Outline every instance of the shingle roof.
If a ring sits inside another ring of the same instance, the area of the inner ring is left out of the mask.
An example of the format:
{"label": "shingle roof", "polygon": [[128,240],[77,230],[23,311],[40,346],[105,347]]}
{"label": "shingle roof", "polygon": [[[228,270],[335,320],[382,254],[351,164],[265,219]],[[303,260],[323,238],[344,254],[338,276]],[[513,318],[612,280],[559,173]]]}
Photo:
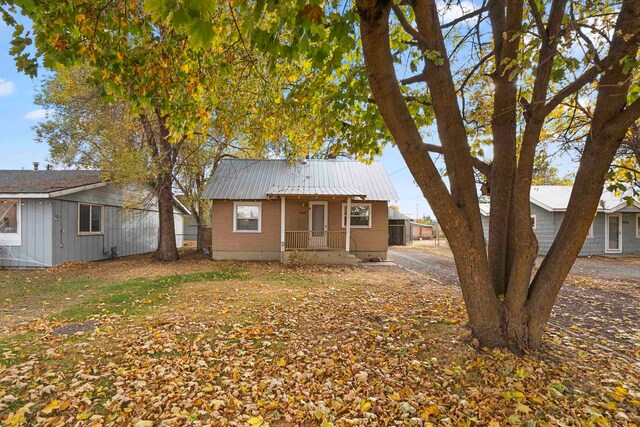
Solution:
{"label": "shingle roof", "polygon": [[287,194],[296,195],[316,195],[365,196],[367,200],[397,200],[398,197],[384,168],[381,163],[375,162],[368,164],[356,161],[326,160],[308,160],[296,162],[292,164],[285,160],[231,159],[224,159],[220,163],[204,193],[202,199],[246,200],[266,199],[271,195]]}
{"label": "shingle roof", "polygon": [[0,170],[0,193],[5,194],[36,193],[47,193],[94,184],[101,183],[100,171],[90,170],[43,170],[39,171],[29,170]]}
{"label": "shingle roof", "polygon": [[[544,185],[540,186],[531,186],[530,202],[548,211],[565,211],[568,205],[573,187],[571,186],[561,186]],[[605,190],[600,197],[600,202],[597,209],[600,212],[613,212],[627,206],[627,201],[620,196]],[[481,213],[486,216],[490,214],[490,203],[481,203],[480,206]],[[640,204],[635,205],[640,207]]]}

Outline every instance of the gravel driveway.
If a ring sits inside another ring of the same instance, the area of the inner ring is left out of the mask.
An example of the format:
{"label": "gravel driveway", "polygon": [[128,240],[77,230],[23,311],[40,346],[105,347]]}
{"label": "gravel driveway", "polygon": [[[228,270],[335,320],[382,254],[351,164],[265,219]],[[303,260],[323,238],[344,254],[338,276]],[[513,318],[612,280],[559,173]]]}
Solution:
{"label": "gravel driveway", "polygon": [[[589,334],[600,343],[613,348],[631,358],[640,359],[640,259],[579,258],[574,265],[569,277],[562,289],[552,313],[551,325],[562,329],[568,334]],[[388,252],[389,260],[408,270],[429,276],[440,282],[458,285],[458,278],[453,259],[431,251],[427,248],[391,247]]]}

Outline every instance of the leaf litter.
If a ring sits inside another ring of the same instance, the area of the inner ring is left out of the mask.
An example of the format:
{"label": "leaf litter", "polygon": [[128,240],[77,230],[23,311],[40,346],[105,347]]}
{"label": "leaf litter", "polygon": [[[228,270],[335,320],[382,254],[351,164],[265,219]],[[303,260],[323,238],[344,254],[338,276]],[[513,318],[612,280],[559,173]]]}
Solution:
{"label": "leaf litter", "polygon": [[601,340],[589,332],[570,334],[550,327],[543,350],[520,357],[503,350],[476,349],[465,324],[466,317],[460,296],[454,288],[416,279],[416,275],[380,267],[372,271],[327,267],[299,267],[294,269],[272,264],[241,264],[249,271],[247,277],[225,281],[186,283],[169,290],[169,301],[141,314],[100,313],[91,318],[100,323],[92,330],[68,337],[50,334],[57,322],[45,318],[31,323],[28,337],[5,340],[0,348],[0,420],[4,425],[153,426],[195,425],[200,426],[313,426],[386,425],[394,426],[547,425],[638,425],[640,421],[640,366],[594,345]]}

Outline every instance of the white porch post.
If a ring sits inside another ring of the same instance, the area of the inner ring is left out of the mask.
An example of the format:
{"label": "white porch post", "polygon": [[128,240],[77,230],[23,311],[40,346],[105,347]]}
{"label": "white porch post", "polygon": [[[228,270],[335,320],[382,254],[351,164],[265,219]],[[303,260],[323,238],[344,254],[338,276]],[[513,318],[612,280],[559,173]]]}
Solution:
{"label": "white porch post", "polygon": [[285,196],[281,196],[281,234],[280,232],[281,245],[280,249],[281,253],[284,253],[286,244],[285,241]]}
{"label": "white porch post", "polygon": [[346,230],[345,245],[345,249],[347,253],[350,251],[350,236],[351,228],[350,224],[351,212],[351,197],[347,197],[346,210],[346,220],[345,218],[346,224],[345,226]]}

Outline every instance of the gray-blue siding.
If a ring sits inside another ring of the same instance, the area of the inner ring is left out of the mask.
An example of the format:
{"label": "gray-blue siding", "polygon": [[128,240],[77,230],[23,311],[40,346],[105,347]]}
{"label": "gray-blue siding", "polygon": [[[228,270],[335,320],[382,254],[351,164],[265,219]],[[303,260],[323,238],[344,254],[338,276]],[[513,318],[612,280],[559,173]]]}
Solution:
{"label": "gray-blue siding", "polygon": [[[110,247],[117,247],[118,255],[122,256],[153,251],[157,248],[158,230],[158,214],[153,205],[148,209],[126,209],[121,206],[129,202],[126,190],[111,185],[52,199],[21,199],[21,222],[22,242],[21,246],[0,246],[0,267],[38,267],[51,266],[67,261],[91,261],[109,258],[111,254]],[[104,216],[103,221],[104,235],[78,236],[78,202],[104,205]],[[179,235],[183,230],[175,230]]]}
{"label": "gray-blue siding", "polygon": [[[539,248],[539,254],[544,255],[548,252],[555,236],[559,229],[564,217],[564,212],[550,212],[536,205],[531,204],[531,214],[536,216],[536,226],[535,233],[538,240]],[[630,207],[621,209],[618,213],[622,214],[622,254],[635,255],[640,255],[640,238],[636,237],[636,216],[640,211],[636,208]],[[598,213],[595,217],[593,223],[593,237],[587,237],[579,256],[600,255],[605,255],[605,222],[606,214],[602,213]],[[488,241],[489,216],[483,216],[482,220],[485,236]]]}
{"label": "gray-blue siding", "polygon": [[22,199],[21,204],[21,213],[20,217],[21,225],[21,246],[8,246],[0,245],[0,267],[43,267],[52,265],[52,238],[51,234],[52,212],[52,200],[46,199]]}

